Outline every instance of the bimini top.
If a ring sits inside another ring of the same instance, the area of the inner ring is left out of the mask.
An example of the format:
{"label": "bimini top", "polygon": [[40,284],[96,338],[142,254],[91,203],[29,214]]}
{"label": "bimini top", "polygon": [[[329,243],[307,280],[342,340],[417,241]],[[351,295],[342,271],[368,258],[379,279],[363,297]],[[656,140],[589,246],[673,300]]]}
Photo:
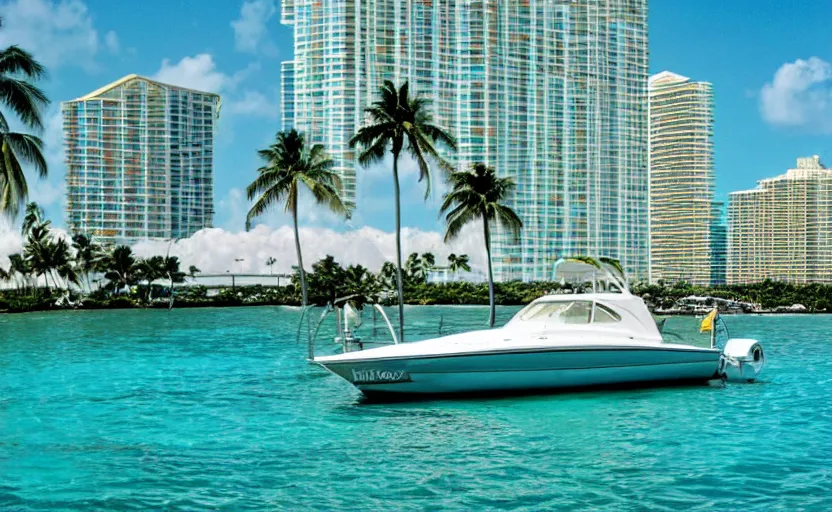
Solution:
{"label": "bimini top", "polygon": [[530,328],[536,330],[556,332],[565,330],[576,331],[606,331],[611,330],[630,336],[636,336],[661,342],[662,337],[652,316],[641,298],[624,291],[620,293],[585,293],[550,295],[538,298],[520,311],[506,324],[505,328]]}
{"label": "bimini top", "polygon": [[593,293],[606,292],[612,292],[629,293],[629,286],[621,268],[617,261],[604,258],[597,259],[589,257],[582,257],[578,258],[562,258],[556,261],[554,265],[555,280],[563,284],[568,283],[591,284]]}

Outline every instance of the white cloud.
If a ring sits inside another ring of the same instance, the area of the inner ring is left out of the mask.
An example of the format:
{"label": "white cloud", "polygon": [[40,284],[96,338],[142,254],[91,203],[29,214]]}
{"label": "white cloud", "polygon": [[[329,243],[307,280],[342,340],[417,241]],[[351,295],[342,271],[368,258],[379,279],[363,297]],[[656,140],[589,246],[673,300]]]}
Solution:
{"label": "white cloud", "polygon": [[110,30],[106,35],[104,41],[105,39],[105,44],[108,50],[113,54],[117,54],[120,48],[118,36],[114,31]]}
{"label": "white cloud", "polygon": [[8,256],[22,251],[22,238],[20,234],[14,227],[7,217],[0,217],[0,268],[8,271],[9,263]]}
{"label": "white cloud", "polygon": [[268,38],[267,24],[277,11],[272,0],[251,0],[243,3],[240,13],[240,18],[231,22],[235,35],[235,45],[237,50],[242,52],[255,53],[260,49],[272,53],[277,50]]}
{"label": "white cloud", "polygon": [[[267,274],[271,270],[265,263],[268,257],[277,258],[273,272],[289,273],[296,262],[293,230],[289,225],[273,230],[261,224],[249,232],[239,231],[234,232],[216,228],[201,230],[188,239],[183,239],[171,244],[166,241],[146,241],[135,244],[132,249],[140,257],[169,254],[180,257],[183,268],[194,265],[205,273],[224,273],[228,270]],[[300,228],[300,235],[305,265],[309,269],[312,264],[328,255],[334,256],[342,265],[361,264],[377,272],[385,261],[395,261],[395,234],[368,227],[339,233],[326,228]],[[475,223],[464,228],[458,239],[450,244],[444,244],[441,233],[410,228],[402,229],[403,260],[412,252],[433,252],[438,264],[443,264],[450,253],[470,255],[472,267],[482,270],[486,262],[480,225]],[[8,255],[22,251],[22,237],[10,224],[0,221],[0,267],[7,269],[9,264]],[[55,229],[53,235],[67,237],[65,230]]]}
{"label": "white cloud", "polygon": [[224,108],[224,112],[232,114],[238,114],[271,118],[275,118],[279,116],[280,110],[277,99],[270,99],[260,92],[248,90],[246,90],[242,98],[230,101]]}
{"label": "white cloud", "polygon": [[[232,232],[217,228],[201,230],[190,238],[178,241],[171,246],[170,253],[179,257],[184,266],[195,265],[204,272],[223,273],[227,271],[269,273],[269,268],[264,264],[268,257],[277,258],[274,272],[289,272],[296,261],[293,229],[287,225],[273,230],[261,224],[249,232]],[[376,272],[385,261],[393,261],[395,257],[395,234],[368,227],[354,230],[339,232],[324,228],[300,228],[300,234],[305,266],[310,269],[312,264],[328,255],[334,256],[342,265],[361,264]],[[408,228],[404,228],[402,233],[403,259],[411,252],[434,252],[438,263],[443,263],[449,253],[468,254],[474,267],[483,269],[485,260],[485,254],[480,227],[473,224],[464,229],[457,241],[445,245],[441,233]],[[168,251],[168,242],[143,242],[134,246],[134,251],[141,256],[164,254]],[[234,262],[242,257],[243,262]]]}
{"label": "white cloud", "polygon": [[152,77],[161,82],[208,92],[218,93],[224,90],[233,88],[238,80],[219,71],[211,54],[204,53],[191,57],[185,57],[175,64],[171,63],[169,59],[163,59],[160,70]]}
{"label": "white cloud", "polygon": [[241,97],[234,93],[238,85],[251,75],[260,69],[259,63],[255,62],[240,70],[230,75],[219,70],[211,54],[203,53],[192,57],[188,56],[173,64],[170,59],[163,59],[160,69],[151,77],[161,82],[203,91],[216,93],[224,95],[223,114],[257,116],[273,118],[279,114],[279,106],[276,100],[272,101],[262,93],[250,90],[246,90]]}
{"label": "white cloud", "polygon": [[64,65],[80,65],[88,69],[95,69],[94,59],[100,48],[101,42],[85,3],[80,0],[63,0],[54,2],[47,0],[14,0],[5,4],[2,9],[3,27],[0,31],[0,48],[15,44],[33,53],[36,58],[47,67],[56,67]]}
{"label": "white cloud", "polygon": [[761,112],[765,120],[774,125],[802,128],[810,132],[825,133],[832,133],[832,64],[817,57],[812,57],[807,60],[798,59],[794,62],[784,64],[777,70],[772,81],[764,85],[760,93],[760,104]]}

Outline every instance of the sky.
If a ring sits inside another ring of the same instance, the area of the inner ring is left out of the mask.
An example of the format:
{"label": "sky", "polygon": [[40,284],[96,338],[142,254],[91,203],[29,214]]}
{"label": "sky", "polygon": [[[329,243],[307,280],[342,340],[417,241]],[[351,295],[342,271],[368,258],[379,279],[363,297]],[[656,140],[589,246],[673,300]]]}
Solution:
{"label": "sky", "polygon": [[[260,218],[259,237],[242,233],[248,203],[243,192],[259,165],[255,151],[269,144],[280,127],[280,62],[292,58],[292,30],[279,23],[279,0],[144,0],[139,3],[109,0],[0,0],[0,47],[17,44],[33,53],[49,70],[49,78],[40,84],[52,101],[43,135],[50,170],[48,180],[30,179],[31,199],[41,204],[56,227],[64,227],[65,186],[59,103],[80,96],[132,72],[183,86],[220,93],[223,101],[215,145],[215,224],[217,228],[198,241],[176,243],[180,254],[193,256],[218,243],[231,243],[246,260],[241,270],[266,271],[264,255],[276,255],[279,268],[288,269],[294,259],[292,242],[281,235],[289,232],[290,218],[280,210]],[[832,16],[832,0],[805,0],[787,5],[774,0],[650,0],[649,5],[650,74],[666,70],[713,84],[715,93],[715,155],[717,200],[726,200],[730,191],[753,188],[759,179],[777,175],[794,166],[797,157],[817,154],[832,167],[832,34],[827,23]],[[349,223],[313,207],[305,210],[300,217],[305,244],[312,244],[308,261],[335,252],[351,260],[346,244],[371,245],[380,256],[388,254],[389,233],[394,229],[391,176],[384,165],[372,169],[359,171],[358,210]],[[409,228],[404,251],[468,252],[478,262],[483,241],[476,226],[464,232],[459,243],[449,248],[441,244],[442,225],[438,217],[441,189],[426,201],[411,164],[403,175],[403,225]],[[19,242],[6,227],[0,227],[0,267],[9,251],[18,250]],[[230,266],[235,256],[229,254],[201,264],[217,271]]]}

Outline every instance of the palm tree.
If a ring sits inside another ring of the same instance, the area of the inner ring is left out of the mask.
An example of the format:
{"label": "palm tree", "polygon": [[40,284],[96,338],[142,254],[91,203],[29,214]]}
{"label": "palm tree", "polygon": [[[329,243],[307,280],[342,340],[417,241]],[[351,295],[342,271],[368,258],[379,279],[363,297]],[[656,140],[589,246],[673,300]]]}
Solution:
{"label": "palm tree", "polygon": [[28,236],[34,226],[40,224],[44,223],[44,214],[43,209],[34,202],[30,202],[26,206],[21,232],[24,237]]}
{"label": "palm tree", "polygon": [[431,253],[424,253],[420,255],[417,253],[411,253],[407,259],[404,268],[408,278],[416,282],[426,282],[428,274],[435,266],[435,256]]}
{"label": "palm tree", "polygon": [[201,270],[195,266],[190,264],[188,274],[189,274],[191,278],[195,278],[196,274],[201,272]]}
{"label": "palm tree", "polygon": [[383,264],[378,274],[380,284],[384,289],[386,291],[396,286],[397,274],[398,276],[396,267],[393,263],[388,261]]}
{"label": "palm tree", "polygon": [[113,251],[104,264],[105,272],[105,278],[118,286],[119,291],[129,284],[133,284],[138,273],[138,268],[135,258],[133,257],[131,248],[127,246],[118,246]]}
{"label": "palm tree", "polygon": [[83,234],[77,234],[72,237],[72,246],[75,251],[75,265],[77,270],[83,278],[87,285],[88,291],[92,291],[90,279],[90,275],[99,269],[105,256],[100,245],[95,242],[89,237]]}
{"label": "palm tree", "polygon": [[421,265],[421,261],[420,257],[418,253],[414,252],[409,255],[404,265],[404,270],[408,278],[412,280],[417,280],[419,277]]}
{"label": "palm tree", "polygon": [[[32,134],[12,132],[4,113],[0,110],[0,214],[6,214],[14,217],[28,197],[28,189],[22,163],[26,163],[35,169],[42,179],[47,176],[47,165],[43,153],[42,139]],[[0,51],[0,102],[14,112],[27,128],[39,131],[43,129],[41,111],[49,102],[44,93],[31,82],[45,77],[46,71],[31,54],[13,45]]]}
{"label": "palm tree", "polygon": [[249,200],[257,199],[247,215],[246,228],[249,229],[253,218],[263,213],[274,203],[285,203],[285,210],[292,213],[295,241],[301,285],[303,306],[307,305],[308,293],[298,229],[298,197],[299,185],[302,184],[310,190],[317,203],[326,205],[333,212],[349,216],[349,207],[341,200],[342,183],[339,175],[332,171],[333,161],[327,157],[323,145],[315,144],[311,148],[306,145],[303,135],[293,129],[287,132],[278,132],[274,143],[266,149],[257,152],[265,164],[257,170],[258,176],[247,188],[247,195]]}
{"label": "palm tree", "polygon": [[[70,245],[65,238],[60,238],[56,241],[50,242],[50,246],[52,269],[63,282],[63,287],[68,290],[70,284],[79,285],[80,281],[71,257],[70,249]],[[57,287],[57,279],[53,274],[53,280],[55,280]]]}
{"label": "palm tree", "polygon": [[49,276],[52,269],[56,267],[55,254],[49,232],[48,223],[39,223],[32,226],[28,234],[24,247],[24,256],[29,267],[36,278],[43,276],[48,291],[50,289]]}
{"label": "palm tree", "polygon": [[471,268],[469,264],[469,257],[463,254],[458,256],[452,252],[448,257],[449,267],[450,272],[456,272],[460,270],[470,272]]}
{"label": "palm tree", "polygon": [[273,275],[273,265],[278,261],[273,257],[268,257],[265,263],[270,269],[270,275]]}
{"label": "palm tree", "polygon": [[23,256],[19,253],[9,255],[10,267],[9,274],[15,279],[17,291],[19,291],[21,286],[25,289],[31,273],[31,269]]}
{"label": "palm tree", "polygon": [[1,267],[0,268],[0,283],[4,283],[9,282],[11,281],[12,277],[9,271],[7,271]]}
{"label": "palm tree", "polygon": [[440,212],[445,214],[446,226],[445,242],[450,241],[458,235],[463,226],[478,219],[482,218],[487,259],[490,309],[489,326],[493,328],[495,320],[495,303],[491,253],[491,234],[489,222],[495,220],[515,237],[519,237],[523,222],[512,209],[504,203],[515,187],[512,178],[499,178],[494,170],[481,163],[476,163],[469,170],[452,173],[448,179],[452,190],[445,196]]}
{"label": "palm tree", "polygon": [[436,265],[435,256],[431,253],[423,253],[421,256],[421,265],[420,272],[422,280],[426,280],[429,272],[434,269]]}
{"label": "palm tree", "polygon": [[433,159],[443,168],[450,169],[450,165],[441,157],[436,147],[437,143],[451,149],[455,149],[455,141],[448,132],[434,124],[429,108],[429,100],[420,96],[410,97],[408,81],[397,90],[392,82],[388,80],[380,88],[380,97],[365,110],[370,119],[370,124],[362,127],[350,141],[350,147],[360,146],[361,151],[358,158],[360,164],[365,167],[383,160],[388,150],[392,153],[395,202],[397,284],[399,309],[399,339],[404,342],[404,322],[401,235],[401,212],[398,167],[399,158],[405,151],[415,160],[419,167],[419,181],[426,181],[426,199],[430,193],[430,167],[427,159]]}

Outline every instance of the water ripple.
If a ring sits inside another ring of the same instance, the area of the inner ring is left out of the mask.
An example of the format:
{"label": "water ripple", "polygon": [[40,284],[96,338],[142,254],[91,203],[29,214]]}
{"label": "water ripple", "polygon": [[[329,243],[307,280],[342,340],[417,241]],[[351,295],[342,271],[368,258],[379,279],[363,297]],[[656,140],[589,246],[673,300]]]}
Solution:
{"label": "water ripple", "polygon": [[[605,391],[504,398],[385,404],[368,403],[350,386],[305,362],[305,347],[295,343],[297,308],[250,308],[242,309],[44,313],[0,317],[0,476],[0,510],[421,510],[432,509],[465,510],[828,510],[832,507],[832,402],[827,397],[832,379],[832,317],[729,317],[732,334],[763,339],[769,360],[763,380],[753,385]],[[413,323],[426,326],[444,313],[446,333],[477,324],[485,317],[483,308],[409,308]],[[692,319],[673,319],[676,328],[696,328]]]}

